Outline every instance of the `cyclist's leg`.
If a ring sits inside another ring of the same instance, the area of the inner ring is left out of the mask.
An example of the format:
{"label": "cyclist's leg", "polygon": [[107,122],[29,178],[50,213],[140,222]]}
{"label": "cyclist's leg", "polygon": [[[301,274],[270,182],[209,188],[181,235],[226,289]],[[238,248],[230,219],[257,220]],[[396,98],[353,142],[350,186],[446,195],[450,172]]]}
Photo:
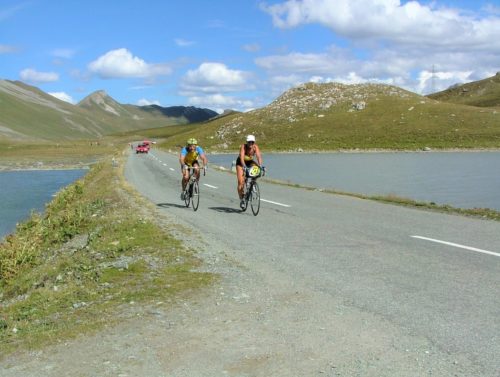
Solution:
{"label": "cyclist's leg", "polygon": [[[193,171],[195,172],[194,173],[197,180],[199,180],[200,176],[200,169],[197,169]],[[199,166],[199,165],[198,161],[194,161],[192,165],[193,167],[197,167],[198,168]]]}
{"label": "cyclist's leg", "polygon": [[243,168],[241,165],[236,165],[237,181],[237,189],[238,195],[240,200],[243,199],[244,176]]}
{"label": "cyclist's leg", "polygon": [[185,189],[188,181],[189,179],[189,169],[182,169],[182,191],[183,193]]}

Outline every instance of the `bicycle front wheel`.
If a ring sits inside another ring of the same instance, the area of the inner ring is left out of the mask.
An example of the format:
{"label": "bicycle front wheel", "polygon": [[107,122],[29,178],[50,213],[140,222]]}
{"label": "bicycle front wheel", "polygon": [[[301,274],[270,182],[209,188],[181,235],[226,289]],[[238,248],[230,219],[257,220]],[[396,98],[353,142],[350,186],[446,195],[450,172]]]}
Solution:
{"label": "bicycle front wheel", "polygon": [[189,189],[191,184],[189,183],[188,183],[184,192],[184,199],[186,207],[189,207],[191,200],[190,193],[190,189]]}
{"label": "bicycle front wheel", "polygon": [[195,211],[198,209],[199,203],[199,183],[198,181],[194,181],[192,185],[191,195],[192,205],[193,210]]}
{"label": "bicycle front wheel", "polygon": [[257,182],[254,182],[251,187],[250,198],[250,203],[253,215],[255,216],[259,213],[260,207],[260,192],[259,187]]}
{"label": "bicycle front wheel", "polygon": [[246,181],[244,187],[243,202],[243,206],[240,207],[242,212],[245,212],[247,208],[249,200],[249,192],[250,184],[247,182]]}

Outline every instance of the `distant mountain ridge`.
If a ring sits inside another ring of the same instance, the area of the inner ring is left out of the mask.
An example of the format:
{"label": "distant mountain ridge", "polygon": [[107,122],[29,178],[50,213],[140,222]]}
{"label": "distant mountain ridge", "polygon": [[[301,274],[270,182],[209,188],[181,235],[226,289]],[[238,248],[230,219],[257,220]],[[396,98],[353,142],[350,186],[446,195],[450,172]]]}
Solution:
{"label": "distant mountain ridge", "polygon": [[0,138],[7,139],[36,140],[62,140],[95,138],[114,133],[128,131],[162,127],[172,125],[179,125],[208,120],[218,115],[215,111],[193,107],[175,106],[170,107],[123,105],[117,102],[103,90],[94,92],[75,105],[60,100],[34,87],[18,81],[0,80]]}

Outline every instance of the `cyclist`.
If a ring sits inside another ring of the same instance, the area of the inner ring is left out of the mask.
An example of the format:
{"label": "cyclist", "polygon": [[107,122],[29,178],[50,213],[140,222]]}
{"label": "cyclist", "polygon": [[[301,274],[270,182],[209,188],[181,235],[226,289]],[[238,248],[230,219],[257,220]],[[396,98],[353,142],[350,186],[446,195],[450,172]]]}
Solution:
{"label": "cyclist", "polygon": [[[199,161],[200,157],[204,166],[207,167],[208,165],[208,161],[206,156],[203,150],[198,144],[197,140],[194,138],[189,138],[185,147],[182,148],[179,155],[179,160],[183,177],[182,180],[182,185],[181,200],[184,200],[184,191],[187,183],[189,179],[189,171],[188,167],[199,167]],[[194,171],[197,180],[200,176],[199,169]]]}
{"label": "cyclist", "polygon": [[[241,145],[239,155],[236,161],[237,183],[237,189],[240,201],[240,207],[245,209],[245,205],[243,197],[243,191],[245,178],[244,175],[244,169],[252,166],[257,164],[261,167],[263,162],[260,150],[258,146],[255,142],[255,135],[248,135],[246,139],[246,143]],[[254,155],[257,159],[257,163],[254,159]]]}

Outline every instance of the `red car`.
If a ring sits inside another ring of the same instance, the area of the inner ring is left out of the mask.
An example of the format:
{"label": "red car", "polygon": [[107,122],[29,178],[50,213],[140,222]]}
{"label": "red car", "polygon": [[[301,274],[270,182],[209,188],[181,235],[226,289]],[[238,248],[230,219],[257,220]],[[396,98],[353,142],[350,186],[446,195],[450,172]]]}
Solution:
{"label": "red car", "polygon": [[134,149],[136,150],[136,154],[141,153],[148,153],[149,149],[149,146],[144,144],[140,144]]}

